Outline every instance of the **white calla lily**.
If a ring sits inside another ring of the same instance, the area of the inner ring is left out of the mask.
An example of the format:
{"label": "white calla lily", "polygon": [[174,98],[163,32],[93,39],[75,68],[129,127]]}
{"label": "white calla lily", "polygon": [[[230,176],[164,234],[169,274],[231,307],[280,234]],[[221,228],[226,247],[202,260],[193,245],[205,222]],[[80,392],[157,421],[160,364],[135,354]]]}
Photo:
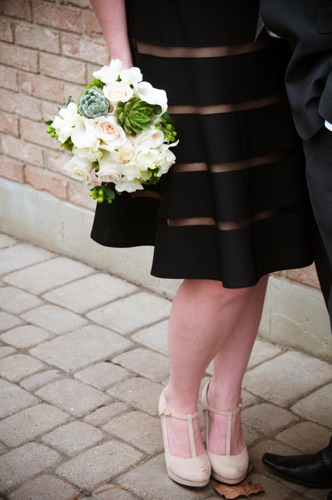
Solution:
{"label": "white calla lily", "polygon": [[140,82],[142,81],[143,76],[139,68],[137,67],[133,67],[131,68],[122,70],[120,74],[120,78],[122,82],[126,82],[127,84],[135,86],[136,85]]}
{"label": "white calla lily", "polygon": [[111,61],[109,66],[104,66],[99,70],[95,71],[93,74],[94,77],[99,79],[100,80],[105,84],[117,81],[120,75],[122,69],[123,63],[118,59],[116,59]]}
{"label": "white calla lily", "polygon": [[112,164],[117,165],[115,164],[120,164],[119,156],[119,152],[115,149],[116,150],[111,150],[101,149],[102,156],[99,161],[99,169],[106,169],[108,165]]}
{"label": "white calla lily", "polygon": [[157,105],[161,106],[161,113],[166,112],[167,108],[167,95],[165,91],[161,89],[157,89],[153,87],[150,83],[146,82],[142,82],[137,85],[136,90],[138,97],[142,100],[150,104]]}
{"label": "white calla lily", "polygon": [[79,115],[79,119],[76,123],[72,130],[71,134],[71,138],[74,145],[78,148],[97,148],[99,145],[99,141],[95,134],[94,134],[92,129],[88,126],[89,120]]}

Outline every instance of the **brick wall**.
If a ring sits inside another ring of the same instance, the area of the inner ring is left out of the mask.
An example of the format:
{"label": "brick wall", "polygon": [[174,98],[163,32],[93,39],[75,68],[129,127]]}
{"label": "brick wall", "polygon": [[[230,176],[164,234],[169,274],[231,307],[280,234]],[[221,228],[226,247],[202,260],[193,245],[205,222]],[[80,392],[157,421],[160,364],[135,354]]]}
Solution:
{"label": "brick wall", "polygon": [[[1,88],[0,111],[0,144],[2,155],[0,166],[0,176],[19,183],[27,184],[36,189],[46,191],[59,198],[80,206],[93,209],[95,204],[89,196],[86,188],[78,182],[73,180],[63,171],[62,166],[71,156],[61,149],[57,141],[51,139],[45,132],[46,126],[41,119],[53,119],[58,106],[63,106],[70,94],[76,101],[83,87],[92,78],[92,72],[108,62],[108,53],[98,24],[88,0],[0,0],[0,84]],[[311,286],[318,287],[315,269],[312,266],[306,269],[279,273],[288,278]]]}
{"label": "brick wall", "polygon": [[71,156],[60,147],[58,142],[50,138],[45,132],[46,126],[41,119],[53,119],[59,106],[65,105],[68,95],[77,100],[83,87],[92,77],[92,72],[108,62],[108,53],[97,22],[88,0],[0,0],[0,83],[2,97],[0,107],[0,132],[2,159],[0,163],[0,176],[16,182],[27,184],[38,190],[46,191],[59,198],[84,207],[92,209],[95,205],[84,186],[73,180],[63,171],[62,166]]}

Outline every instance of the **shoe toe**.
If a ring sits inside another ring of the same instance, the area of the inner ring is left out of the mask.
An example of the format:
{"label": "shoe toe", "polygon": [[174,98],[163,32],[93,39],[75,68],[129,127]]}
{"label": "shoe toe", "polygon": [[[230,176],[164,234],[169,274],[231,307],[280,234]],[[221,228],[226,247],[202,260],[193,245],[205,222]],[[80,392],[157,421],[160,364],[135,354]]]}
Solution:
{"label": "shoe toe", "polygon": [[170,455],[166,455],[166,463],[169,476],[178,483],[190,486],[202,487],[209,483],[211,472],[211,467],[209,459],[206,453],[202,455],[194,458],[187,459]]}
{"label": "shoe toe", "polygon": [[270,466],[274,466],[278,460],[278,456],[271,453],[264,453],[264,454],[262,457],[262,462],[267,465]]}
{"label": "shoe toe", "polygon": [[222,482],[229,484],[236,484],[242,481],[246,476],[248,472],[248,468],[249,458],[246,446],[239,454],[235,455],[230,455],[226,456],[218,455],[208,452],[212,467],[212,474],[214,478]]}

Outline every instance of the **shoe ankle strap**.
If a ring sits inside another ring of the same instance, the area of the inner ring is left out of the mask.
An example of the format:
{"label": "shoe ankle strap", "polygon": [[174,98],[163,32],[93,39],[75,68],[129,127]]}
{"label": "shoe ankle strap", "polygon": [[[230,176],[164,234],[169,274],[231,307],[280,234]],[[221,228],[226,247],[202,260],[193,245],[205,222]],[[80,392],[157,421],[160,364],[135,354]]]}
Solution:
{"label": "shoe ankle strap", "polygon": [[221,415],[227,417],[232,416],[236,414],[240,411],[241,411],[242,405],[242,400],[240,400],[240,402],[236,408],[232,410],[222,410],[209,405],[208,400],[208,390],[210,383],[211,379],[209,381],[204,388],[202,394],[202,405],[203,411],[207,411]]}
{"label": "shoe ankle strap", "polygon": [[185,420],[189,422],[195,419],[196,418],[198,418],[198,412],[197,412],[193,414],[180,414],[171,409],[170,409],[166,407],[163,413],[160,414],[163,415],[176,418],[178,419]]}
{"label": "shoe ankle strap", "polygon": [[231,417],[241,411],[242,406],[241,402],[236,409],[227,411],[219,409],[218,409],[209,405],[209,404],[204,405],[204,411],[208,411],[217,414],[227,417]]}

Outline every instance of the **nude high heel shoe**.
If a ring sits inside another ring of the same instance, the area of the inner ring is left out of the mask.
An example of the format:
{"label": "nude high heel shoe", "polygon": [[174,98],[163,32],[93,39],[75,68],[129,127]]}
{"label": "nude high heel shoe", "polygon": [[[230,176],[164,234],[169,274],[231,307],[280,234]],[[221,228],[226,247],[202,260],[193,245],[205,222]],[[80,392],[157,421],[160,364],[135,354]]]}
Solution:
{"label": "nude high heel shoe", "polygon": [[[211,466],[206,450],[203,455],[197,456],[194,438],[194,434],[192,421],[198,417],[198,413],[185,415],[179,414],[168,408],[166,402],[163,391],[159,401],[159,414],[161,418],[167,473],[171,479],[180,484],[195,487],[203,487],[207,485],[210,479],[211,473]],[[167,419],[170,417],[188,421],[187,424],[191,453],[191,458],[184,458],[172,455],[170,454],[167,424]]]}
{"label": "nude high heel shoe", "polygon": [[[230,411],[224,411],[210,406],[207,401],[208,383],[203,390],[201,399],[203,410],[205,414],[206,436],[206,443],[207,453],[211,463],[212,471],[212,477],[221,482],[228,484],[236,484],[242,481],[247,476],[249,461],[249,457],[246,445],[237,455],[231,455],[231,443],[232,417],[240,411],[240,406],[234,410]],[[226,455],[219,455],[209,451],[208,445],[209,433],[209,422],[210,424],[209,412],[215,413],[227,417],[226,448]]]}

